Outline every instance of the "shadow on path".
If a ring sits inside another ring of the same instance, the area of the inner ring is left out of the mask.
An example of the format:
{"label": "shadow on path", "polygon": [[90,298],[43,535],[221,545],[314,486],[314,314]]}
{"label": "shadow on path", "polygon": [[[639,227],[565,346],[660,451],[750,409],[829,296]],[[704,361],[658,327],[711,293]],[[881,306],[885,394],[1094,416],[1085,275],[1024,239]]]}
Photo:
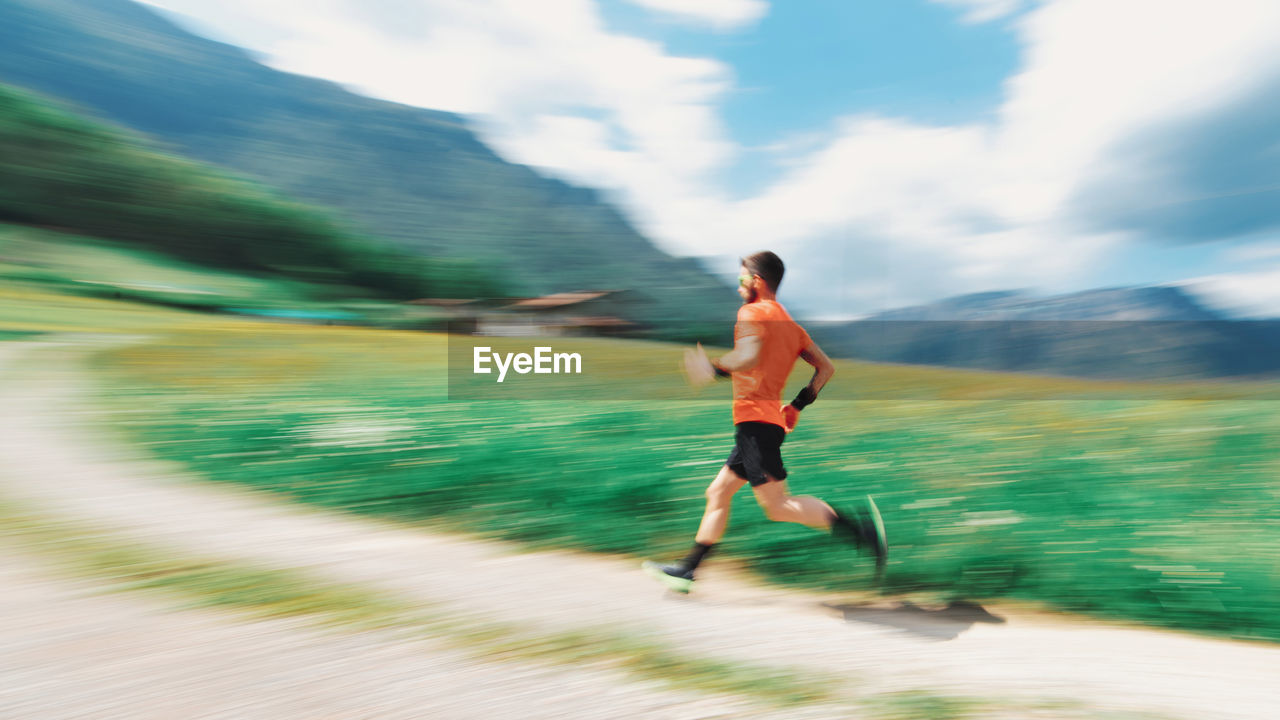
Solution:
{"label": "shadow on path", "polygon": [[991,613],[978,604],[961,601],[953,601],[944,608],[936,609],[923,608],[908,601],[904,601],[892,607],[877,605],[838,604],[823,603],[824,607],[841,612],[845,621],[852,623],[867,623],[890,627],[906,633],[932,640],[943,641],[952,640],[976,623],[1003,624],[1006,618]]}

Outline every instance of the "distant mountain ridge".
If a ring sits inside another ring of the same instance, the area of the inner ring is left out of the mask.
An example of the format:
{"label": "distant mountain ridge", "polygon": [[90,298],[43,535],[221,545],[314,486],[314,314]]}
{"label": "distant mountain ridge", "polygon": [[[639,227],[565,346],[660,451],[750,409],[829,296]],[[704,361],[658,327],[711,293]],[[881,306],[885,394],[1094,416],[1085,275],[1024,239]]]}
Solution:
{"label": "distant mountain ridge", "polygon": [[508,282],[512,295],[542,294],[586,287],[640,290],[650,301],[638,304],[632,318],[659,328],[686,325],[694,337],[724,331],[738,302],[731,288],[701,269],[693,259],[673,258],[659,251],[593,190],[573,187],[503,160],[479,140],[460,116],[356,96],[332,83],[280,72],[254,62],[244,50],[189,34],[147,8],[125,0],[0,0],[0,80],[67,100],[92,113],[163,140],[184,155],[245,173],[300,199],[336,210],[357,227],[424,254],[480,260]]}
{"label": "distant mountain ridge", "polygon": [[863,319],[886,321],[896,320],[911,321],[953,320],[960,321],[1030,320],[1039,321],[1224,321],[1232,318],[1205,307],[1181,289],[1174,287],[1148,287],[1095,289],[1057,296],[1040,297],[1021,291],[997,291],[963,295],[928,304],[879,312]]}
{"label": "distant mountain ridge", "polygon": [[875,361],[1110,379],[1165,380],[1273,375],[1280,372],[1280,321],[1237,321],[1204,307],[1177,287],[1105,288],[1051,297],[1037,297],[1018,291],[989,292],[950,298],[926,305],[889,310],[856,321],[816,325],[811,332],[829,354]]}

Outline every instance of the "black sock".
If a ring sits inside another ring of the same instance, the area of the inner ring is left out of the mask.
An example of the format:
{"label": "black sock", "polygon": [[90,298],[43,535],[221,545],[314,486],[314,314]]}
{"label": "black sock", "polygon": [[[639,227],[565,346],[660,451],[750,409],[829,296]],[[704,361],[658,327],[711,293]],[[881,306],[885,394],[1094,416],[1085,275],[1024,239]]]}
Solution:
{"label": "black sock", "polygon": [[860,523],[849,518],[839,511],[835,511],[835,515],[831,523],[831,531],[832,535],[838,538],[843,538],[851,540],[856,544],[860,546],[864,541],[864,535]]}
{"label": "black sock", "polygon": [[713,545],[709,544],[695,543],[689,554],[677,563],[688,571],[695,570],[704,558],[712,550]]}

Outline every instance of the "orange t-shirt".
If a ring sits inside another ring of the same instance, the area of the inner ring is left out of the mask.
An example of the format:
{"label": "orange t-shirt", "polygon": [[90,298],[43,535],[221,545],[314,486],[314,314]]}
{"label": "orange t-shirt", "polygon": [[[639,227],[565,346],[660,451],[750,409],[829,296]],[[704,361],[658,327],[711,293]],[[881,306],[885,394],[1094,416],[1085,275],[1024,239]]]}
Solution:
{"label": "orange t-shirt", "polygon": [[811,343],[810,337],[802,327],[794,321],[784,308],[774,300],[761,300],[742,305],[738,312],[735,327],[735,343],[747,336],[761,336],[761,347],[758,362],[752,369],[732,373],[734,424],[752,421],[784,426],[781,408],[781,394],[787,379],[800,355]]}

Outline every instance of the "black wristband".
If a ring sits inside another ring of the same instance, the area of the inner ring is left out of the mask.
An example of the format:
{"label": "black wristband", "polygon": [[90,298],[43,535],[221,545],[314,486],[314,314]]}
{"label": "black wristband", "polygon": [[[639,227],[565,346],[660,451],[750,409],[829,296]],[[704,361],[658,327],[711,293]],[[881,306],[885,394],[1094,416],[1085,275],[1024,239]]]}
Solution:
{"label": "black wristband", "polygon": [[813,389],[811,385],[807,385],[796,396],[790,404],[798,410],[802,410],[816,400],[817,394]]}
{"label": "black wristband", "polygon": [[713,362],[712,365],[714,369],[715,374],[717,378],[726,378],[731,377],[731,373],[723,368],[717,364]]}

